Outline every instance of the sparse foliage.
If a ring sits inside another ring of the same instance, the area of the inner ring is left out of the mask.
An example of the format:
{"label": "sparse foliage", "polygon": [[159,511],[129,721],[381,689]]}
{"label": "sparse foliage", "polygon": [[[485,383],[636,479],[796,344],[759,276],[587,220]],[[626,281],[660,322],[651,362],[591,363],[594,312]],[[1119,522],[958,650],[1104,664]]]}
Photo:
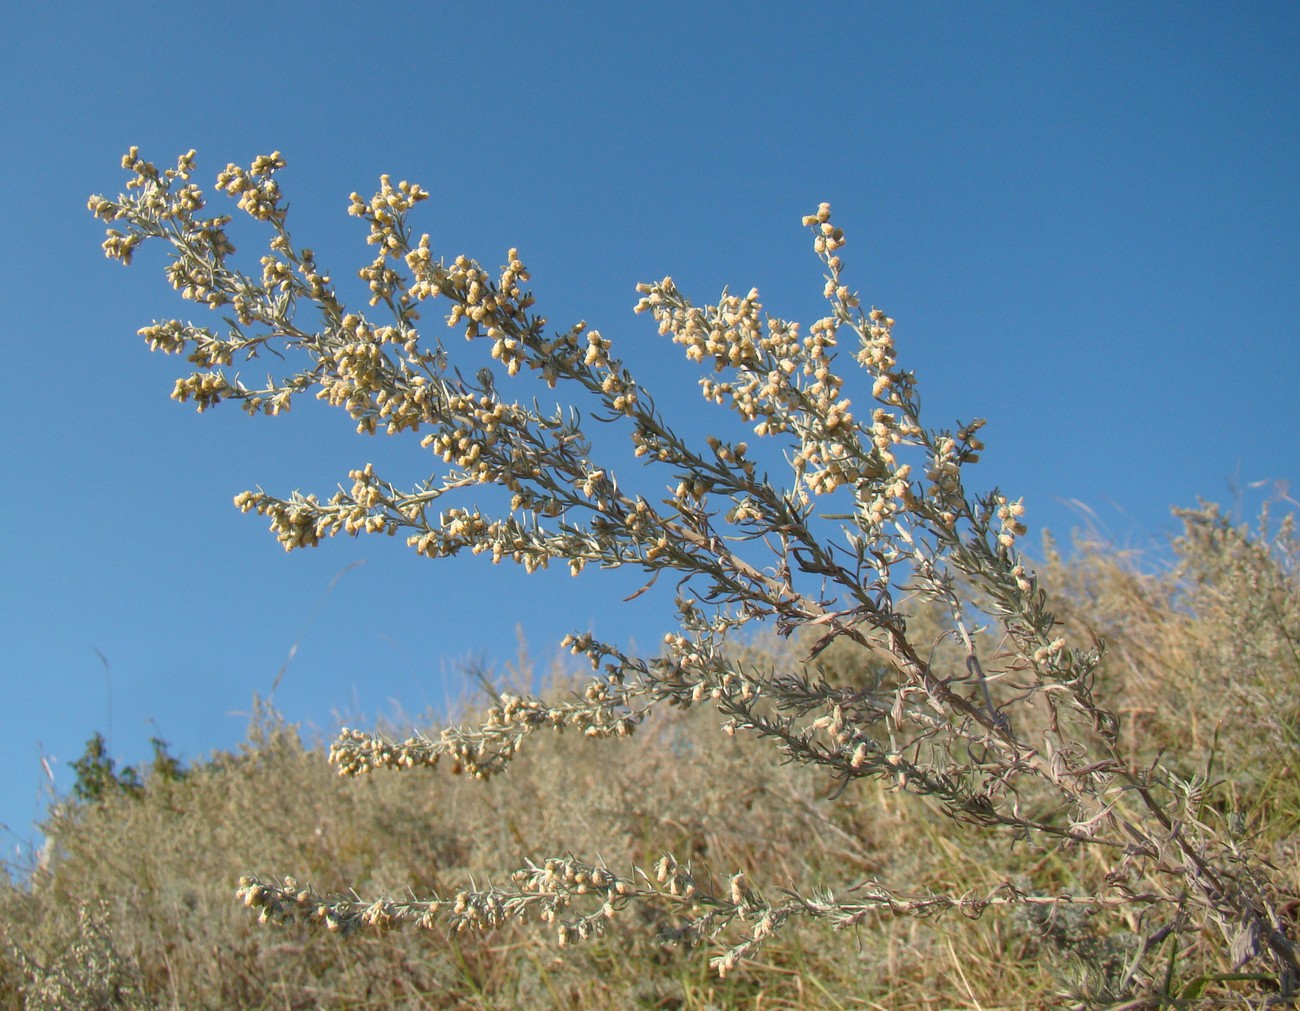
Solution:
{"label": "sparse foliage", "polygon": [[[513,248],[496,274],[465,256],[443,259],[407,219],[426,191],[385,177],[373,199],[350,198],[377,255],[360,273],[370,288],[369,313],[348,311],[313,252],[291,241],[277,174],[285,165],[278,153],[220,172],[216,185],[272,233],[259,275],[236,269],[225,216],[205,217],[191,152],[165,172],[130,151],[126,195],[90,198],[91,212],[112,224],[104,251],[127,264],[142,241],[158,238],[172,252],[166,275],[183,297],[225,314],[223,331],[172,318],[140,330],[154,349],[185,354],[198,370],[177,382],[173,396],[203,410],[232,399],[250,413],[279,413],[305,393],[347,410],[361,432],[413,437],[441,467],[415,487],[398,487],[367,464],[331,497],[242,492],[235,504],[265,516],[285,549],[313,546],[334,533],[396,535],[428,558],[472,551],[534,570],[558,561],[573,570],[629,566],[677,580],[679,625],[656,654],[633,653],[577,629],[564,641],[594,672],[577,693],[548,698],[503,690],[481,720],[399,738],[345,728],[329,758],[347,776],[445,764],[478,780],[508,772],[539,732],[571,730],[590,738],[628,737],[677,710],[712,707],[725,732],[817,776],[836,797],[874,785],[947,818],[956,846],[1015,841],[1026,874],[976,886],[888,882],[847,865],[839,879],[787,883],[764,867],[703,867],[688,853],[643,854],[620,866],[568,850],[542,852],[502,877],[409,896],[328,894],[294,878],[243,877],[238,895],[266,921],[319,925],[346,937],[405,926],[463,933],[541,919],[562,946],[605,937],[615,922],[650,916],[664,941],[712,946],[718,975],[738,969],[798,920],[856,929],[954,911],[976,918],[992,906],[1047,911],[1047,924],[1067,909],[1120,918],[1136,935],[1131,947],[1108,948],[1101,988],[1110,1000],[1169,997],[1180,952],[1210,929],[1219,933],[1218,962],[1196,992],[1238,993],[1247,978],[1259,999],[1291,999],[1300,967],[1279,901],[1283,886],[1219,793],[1216,766],[1185,767],[1127,747],[1121,715],[1102,693],[1103,654],[1082,629],[1065,627],[1070,598],[1054,603],[1020,551],[1024,505],[998,492],[968,493],[964,469],[980,458],[979,420],[948,429],[922,422],[916,377],[901,364],[889,315],[863,305],[844,275],[843,236],[825,204],[803,219],[824,269],[825,315],[808,326],[764,314],[757,290],[697,307],[668,278],[640,286],[637,306],[704,371],[700,392],[762,443],[680,435],[600,332],[582,322],[554,331],[536,311],[526,266]],[[579,409],[625,433],[630,460],[648,463],[668,491],[650,499],[594,449]],[[444,343],[423,329],[422,314],[441,305],[448,325],[490,349],[492,362],[467,379]],[[575,410],[545,413],[526,397],[527,376],[570,392]],[[269,352],[281,371],[254,388],[224,368]],[[1291,634],[1294,573],[1280,569],[1269,599]],[[1068,887],[1040,888],[1031,871],[1059,862],[1084,867]],[[465,493],[491,485],[506,495],[500,514],[485,514]],[[797,653],[745,651],[762,628],[797,646]],[[771,445],[789,469],[780,482],[764,472]],[[847,342],[854,371],[842,374],[837,350]],[[1294,723],[1286,713],[1271,731],[1283,739]]]}
{"label": "sparse foliage", "polygon": [[[87,742],[84,754],[71,763],[77,778],[72,787],[73,796],[82,801],[97,802],[107,796],[118,792],[133,796],[140,796],[144,790],[140,772],[133,766],[124,766],[118,771],[116,761],[109,753],[107,743],[102,734],[96,733]],[[152,776],[171,781],[180,780],[187,773],[183,763],[169,752],[167,741],[156,737],[151,739],[153,757],[148,772]]]}

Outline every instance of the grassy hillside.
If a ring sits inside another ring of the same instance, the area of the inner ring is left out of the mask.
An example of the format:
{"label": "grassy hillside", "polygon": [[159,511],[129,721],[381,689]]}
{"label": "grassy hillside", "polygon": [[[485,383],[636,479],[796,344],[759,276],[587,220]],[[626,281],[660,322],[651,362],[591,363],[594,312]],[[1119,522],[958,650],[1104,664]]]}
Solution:
{"label": "grassy hillside", "polygon": [[[574,735],[544,735],[504,775],[483,784],[439,771],[340,779],[321,749],[264,709],[240,751],[181,770],[161,759],[136,782],[97,760],[83,766],[80,792],[53,807],[44,828],[51,845],[29,880],[0,887],[0,1007],[355,1008],[1008,1008],[1120,1003],[1106,992],[1159,924],[1150,907],[992,906],[983,915],[879,916],[840,933],[818,923],[795,923],[724,981],[708,970],[709,950],[663,945],[650,914],[616,917],[604,939],[560,948],[545,923],[513,924],[494,933],[362,933],[346,938],[290,925],[261,924],[234,899],[241,873],[291,874],[325,891],[448,893],[533,860],[573,852],[648,869],[667,851],[724,881],[738,870],[769,894],[792,882],[837,888],[873,879],[901,891],[993,894],[1008,881],[1022,893],[1104,892],[1106,866],[1087,849],[1060,847],[1039,855],[990,830],[957,826],[918,798],[863,780],[836,796],[823,774],[783,762],[772,746],[718,733],[719,715],[706,704],[656,720],[627,741],[595,741]],[[1074,635],[1103,637],[1108,647],[1095,695],[1119,712],[1133,765],[1155,762],[1193,782],[1206,828],[1271,862],[1273,872],[1258,885],[1293,928],[1299,903],[1300,593],[1292,528],[1247,530],[1208,507],[1182,515],[1186,531],[1164,566],[1099,543],[1082,543],[1066,563],[1049,548],[1040,572]],[[1229,938],[1173,932],[1146,954],[1170,1006],[1262,1006],[1278,982],[1234,972]],[[837,645],[817,659],[829,677],[865,676],[866,659]],[[772,639],[745,648],[795,666],[805,662],[800,644]],[[1160,885],[1136,878],[1122,883],[1135,894]],[[913,623],[940,622],[919,611]]]}

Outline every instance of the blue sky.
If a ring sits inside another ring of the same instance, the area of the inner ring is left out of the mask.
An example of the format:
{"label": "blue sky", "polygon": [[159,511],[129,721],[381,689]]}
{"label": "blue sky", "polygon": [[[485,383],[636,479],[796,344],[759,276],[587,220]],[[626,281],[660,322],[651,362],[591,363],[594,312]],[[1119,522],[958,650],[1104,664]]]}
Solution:
{"label": "blue sky", "polygon": [[468,253],[493,268],[513,244],[531,267],[541,309],[561,326],[583,317],[611,338],[669,414],[705,430],[691,372],[632,309],[635,283],[671,275],[697,302],[758,285],[769,312],[806,321],[819,316],[820,271],[798,219],[827,199],[850,239],[844,256],[855,288],[896,317],[900,354],[917,371],[930,424],[986,416],[988,452],[969,479],[1025,497],[1033,540],[1046,526],[1065,539],[1090,508],[1123,544],[1158,548],[1176,528],[1168,509],[1203,496],[1256,509],[1264,482],[1297,482],[1300,285],[1300,14],[1294,4],[496,4],[492,5],[231,3],[29,5],[7,16],[0,61],[7,241],[0,248],[6,385],[1,399],[10,490],[3,498],[4,707],[0,711],[0,819],[11,858],[49,798],[42,756],[64,791],[87,737],[110,728],[115,754],[139,762],[156,734],[189,760],[240,740],[253,692],[266,693],[296,644],[275,700],[287,716],[329,734],[339,713],[355,721],[443,704],[464,695],[467,658],[499,667],[516,656],[518,629],[543,666],[572,627],[652,645],[672,621],[666,596],[620,602],[640,584],[632,574],[524,574],[474,558],[428,563],[389,539],[336,540],[313,552],[283,553],[260,519],[234,510],[231,496],[252,486],[327,492],[368,459],[423,461],[414,445],[364,439],[324,409],[253,421],[234,408],[200,416],[167,396],[184,363],[149,352],[134,331],[154,319],[199,313],[170,292],[155,254],[126,270],[103,259],[85,196],[121,190],[120,154],[132,143],[161,165],[193,146],[205,188],[225,163],[283,150],[293,234],[341,279],[369,260],[363,227],[344,213],[350,191],[373,192],[381,172],[419,182],[433,194],[415,218],[444,254]]}

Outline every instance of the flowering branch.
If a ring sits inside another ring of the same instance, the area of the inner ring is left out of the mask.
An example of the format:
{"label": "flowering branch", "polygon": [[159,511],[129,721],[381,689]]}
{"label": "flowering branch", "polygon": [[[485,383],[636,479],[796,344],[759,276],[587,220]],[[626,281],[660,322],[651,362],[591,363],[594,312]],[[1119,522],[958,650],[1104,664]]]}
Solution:
{"label": "flowering branch", "polygon": [[[1017,542],[1026,532],[1023,503],[997,492],[969,495],[963,475],[981,454],[980,419],[948,430],[923,424],[915,375],[901,366],[892,319],[847,286],[841,252],[847,240],[825,204],[803,219],[824,269],[826,314],[807,327],[765,314],[756,289],[697,307],[668,279],[639,285],[636,309],[707,372],[699,391],[785,455],[786,481],[771,481],[748,442],[679,436],[603,335],[583,321],[555,332],[535,309],[528,269],[514,248],[496,273],[467,257],[435,258],[429,235],[412,232],[407,216],[429,193],[385,176],[371,200],[352,193],[348,212],[365,223],[376,257],[362,270],[372,315],[347,310],[312,250],[293,245],[276,175],[286,164],[278,152],[220,172],[216,186],[273,234],[256,276],[230,267],[229,216],[203,217],[192,151],[164,172],[129,151],[127,194],[90,198],[90,211],[110,224],[105,254],[127,264],[142,241],[159,238],[172,252],[166,275],[184,299],[227,313],[225,333],[172,318],[140,329],[152,349],[185,355],[198,370],[177,382],[172,397],[204,410],[233,399],[249,413],[279,414],[305,392],[347,411],[360,433],[416,436],[436,469],[412,488],[393,485],[367,463],[330,497],[243,491],[235,505],[264,516],[287,551],[342,533],[395,535],[430,559],[468,551],[535,570],[560,561],[571,569],[631,567],[677,577],[679,624],[656,656],[631,655],[580,630],[564,641],[594,672],[579,698],[549,701],[502,693],[480,724],[395,741],[345,728],[329,755],[343,775],[439,764],[483,778],[501,773],[537,729],[574,730],[593,737],[629,736],[661,706],[714,705],[727,732],[772,742],[790,760],[823,769],[842,789],[866,778],[934,801],[956,822],[1005,830],[1037,847],[1086,845],[1110,854],[1109,888],[1096,902],[1157,906],[1188,892],[1207,916],[1244,931],[1243,959],[1269,956],[1285,981],[1300,973],[1294,950],[1237,853],[1212,842],[1163,770],[1129,768],[1117,750],[1117,718],[1091,694],[1101,651],[1069,644]],[[245,878],[240,895],[268,919],[299,918],[341,930],[409,922],[489,927],[534,910],[553,921],[581,894],[602,907],[558,928],[564,943],[600,934],[606,919],[633,900],[664,901],[687,917],[680,939],[695,941],[741,923],[748,934],[714,962],[723,973],[794,916],[822,916],[853,925],[877,907],[908,916],[995,903],[958,896],[897,897],[872,884],[855,903],[824,895],[767,905],[733,877],[728,897],[706,892],[669,856],[657,875],[626,878],[568,856],[516,871],[512,889],[465,890],[452,899],[327,901],[308,890]],[[549,412],[504,392],[520,374],[569,389],[591,416],[625,431],[632,456],[662,473],[668,496],[653,502],[620,481],[612,462],[597,459],[578,410]],[[783,636],[810,636],[809,664],[797,670],[739,661],[732,645],[740,628],[767,621]],[[466,379],[441,341],[421,330],[423,314],[437,305],[449,327],[486,346],[495,364]],[[809,672],[822,650],[843,639],[870,659],[857,683],[832,683]],[[922,642],[909,628],[908,598],[941,608],[950,618],[941,642]],[[285,365],[256,388],[224,369],[266,351]],[[497,516],[451,500],[480,485],[505,489],[510,505]],[[845,340],[870,392],[854,403],[837,355]],[[1137,870],[1165,879],[1163,891],[1126,888]]]}

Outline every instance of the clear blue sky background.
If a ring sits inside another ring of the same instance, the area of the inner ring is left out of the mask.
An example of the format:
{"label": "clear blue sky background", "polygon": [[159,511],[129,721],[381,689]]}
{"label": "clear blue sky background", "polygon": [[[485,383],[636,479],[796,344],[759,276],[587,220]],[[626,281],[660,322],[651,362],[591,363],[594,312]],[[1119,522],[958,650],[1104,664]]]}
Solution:
{"label": "clear blue sky background", "polygon": [[205,188],[223,164],[282,149],[294,234],[341,278],[369,259],[362,226],[344,215],[349,191],[372,192],[382,171],[420,182],[434,194],[416,218],[444,253],[466,252],[493,266],[515,244],[531,267],[542,307],[558,324],[586,318],[615,340],[667,410],[704,429],[691,375],[632,308],[635,282],[671,275],[698,301],[758,284],[769,312],[807,320],[819,314],[820,272],[798,218],[828,199],[851,241],[844,254],[862,296],[896,315],[902,355],[918,371],[931,424],[985,415],[989,450],[972,477],[1026,498],[1035,536],[1045,525],[1066,538],[1087,504],[1122,542],[1158,548],[1177,527],[1168,510],[1260,481],[1296,481],[1300,220],[1300,9],[1293,4],[404,4],[26,4],[7,14],[0,49],[5,241],[0,244],[4,373],[3,620],[0,811],[11,857],[47,801],[42,755],[63,791],[87,737],[111,726],[113,751],[129,762],[143,760],[156,733],[189,760],[240,740],[253,692],[265,692],[298,642],[275,701],[289,717],[330,733],[336,720],[443,704],[465,690],[459,665],[475,655],[498,667],[515,656],[517,626],[543,664],[570,627],[653,645],[672,617],[664,597],[619,603],[638,583],[615,573],[524,575],[481,558],[427,563],[387,538],[333,541],[314,552],[283,553],[257,517],[239,515],[230,498],[247,487],[331,491],[348,469],[405,447],[352,435],[345,419],[320,410],[251,421],[235,408],[201,416],[167,398],[185,363],[148,352],[134,330],[156,318],[197,314],[166,286],[157,254],[127,270],[103,259],[86,194],[121,190],[120,154],[132,143],[161,164],[195,146]]}

